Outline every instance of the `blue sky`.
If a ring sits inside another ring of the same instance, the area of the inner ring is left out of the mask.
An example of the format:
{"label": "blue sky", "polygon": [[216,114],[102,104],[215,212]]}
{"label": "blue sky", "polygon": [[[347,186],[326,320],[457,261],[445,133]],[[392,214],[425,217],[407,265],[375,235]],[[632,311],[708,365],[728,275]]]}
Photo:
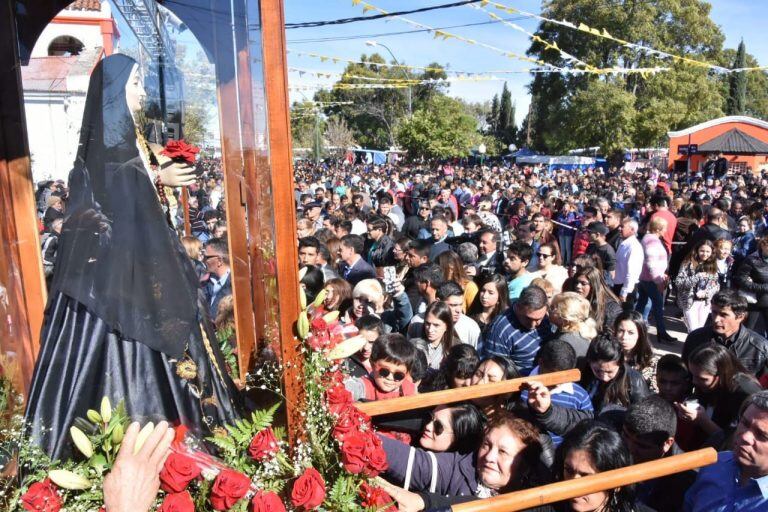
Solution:
{"label": "blue sky", "polygon": [[[452,40],[436,40],[428,33],[383,36],[378,34],[410,30],[415,28],[396,19],[359,22],[343,25],[287,30],[288,49],[352,59],[377,51],[390,60],[389,54],[382,48],[373,48],[366,45],[367,39],[388,45],[399,61],[412,65],[424,65],[436,61],[455,70],[481,72],[504,70],[518,70],[530,67],[528,63],[511,59],[487,49]],[[726,47],[736,47],[743,36],[749,53],[755,55],[761,65],[768,65],[768,40],[765,36],[764,22],[768,17],[768,2],[759,0],[713,0],[711,17],[726,36]],[[291,23],[362,16],[362,7],[352,5],[351,0],[285,0],[286,23]],[[501,24],[495,23],[446,30],[519,54],[523,54],[530,44],[526,35]],[[405,16],[410,19],[434,27],[443,27],[490,21],[488,15],[463,6]],[[484,101],[502,90],[503,81],[453,83],[450,88],[450,94],[472,101]],[[509,74],[508,85],[517,104],[517,122],[522,121],[529,104],[529,98],[525,86],[530,82],[530,74]],[[289,66],[326,72],[342,72],[345,63],[320,62],[320,60],[290,53],[288,57]],[[387,11],[407,10],[446,3],[450,0],[365,0]],[[541,0],[498,0],[502,3],[529,12],[540,13]],[[319,80],[313,76],[289,72],[289,84],[294,85],[333,81]],[[535,31],[537,24],[535,20],[504,14],[507,18],[531,32]],[[305,42],[300,40],[365,35],[364,38],[339,41]],[[313,91],[291,92],[291,100],[311,99]],[[581,20],[568,20],[577,23]]]}

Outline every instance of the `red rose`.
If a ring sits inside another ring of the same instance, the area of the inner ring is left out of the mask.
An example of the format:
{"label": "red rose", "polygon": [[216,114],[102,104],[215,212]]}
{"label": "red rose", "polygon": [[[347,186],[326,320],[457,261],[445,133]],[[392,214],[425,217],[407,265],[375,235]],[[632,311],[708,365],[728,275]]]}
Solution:
{"label": "red rose", "polygon": [[340,413],[333,431],[332,434],[334,438],[341,442],[343,442],[346,436],[353,432],[359,431],[362,425],[370,425],[370,418],[366,415],[362,413],[355,407],[351,405],[347,405]]}
{"label": "red rose", "polygon": [[318,471],[313,468],[308,468],[294,483],[291,493],[291,501],[294,507],[302,507],[306,510],[312,510],[320,506],[326,497],[325,483]]}
{"label": "red rose", "polygon": [[281,499],[273,492],[258,491],[251,501],[252,508],[252,512],[286,512],[286,509]]}
{"label": "red rose", "polygon": [[367,442],[362,432],[354,431],[345,436],[341,449],[341,460],[344,467],[347,471],[353,474],[359,474],[367,467]]}
{"label": "red rose", "polygon": [[377,476],[388,468],[388,465],[386,453],[382,446],[378,446],[368,454],[368,464],[364,470],[365,475],[372,478]]}
{"label": "red rose", "polygon": [[24,495],[22,495],[21,500],[24,509],[28,511],[41,512],[57,512],[61,509],[62,503],[60,498],[56,491],[56,487],[48,478],[41,482],[37,482],[32,484]]}
{"label": "red rose", "polygon": [[319,316],[311,321],[310,328],[312,332],[317,334],[322,333],[327,335],[328,325],[322,316]]}
{"label": "red rose", "polygon": [[200,148],[187,143],[183,140],[170,140],[164,148],[161,154],[169,157],[174,160],[182,160],[191,164],[195,162],[196,155],[200,152]]}
{"label": "red rose", "polygon": [[158,512],[194,512],[195,508],[193,500],[188,491],[183,492],[168,494],[158,509]]}
{"label": "red rose", "polygon": [[271,427],[268,427],[255,435],[250,444],[248,450],[249,453],[254,460],[261,461],[267,460],[273,456],[279,451],[278,442]]}
{"label": "red rose", "polygon": [[233,470],[226,469],[217,475],[211,490],[210,502],[214,510],[227,510],[234,506],[239,500],[245,496],[249,489],[251,482],[249,478],[241,473]]}
{"label": "red rose", "polygon": [[394,505],[394,500],[389,494],[380,487],[373,486],[364,481],[360,486],[359,493],[362,506],[366,508],[373,508],[380,512],[383,510],[385,512],[396,511],[397,509]]}
{"label": "red rose", "polygon": [[319,351],[329,347],[330,339],[326,333],[322,332],[317,333],[313,332],[306,340],[308,345],[311,349],[315,351]]}
{"label": "red rose", "polygon": [[325,394],[326,395],[326,399],[330,412],[334,414],[339,414],[345,406],[353,403],[353,398],[351,393],[341,384],[337,384],[327,390]]}
{"label": "red rose", "polygon": [[200,476],[201,470],[192,458],[179,453],[172,452],[168,457],[159,475],[161,483],[161,488],[168,493],[180,493],[185,490],[189,482]]}

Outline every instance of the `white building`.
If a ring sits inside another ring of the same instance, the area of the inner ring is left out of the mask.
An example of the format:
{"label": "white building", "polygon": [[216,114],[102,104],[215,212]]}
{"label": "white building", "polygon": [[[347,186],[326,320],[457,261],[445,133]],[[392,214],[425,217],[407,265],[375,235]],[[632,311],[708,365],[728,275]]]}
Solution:
{"label": "white building", "polygon": [[112,53],[119,36],[108,2],[99,0],[76,0],[54,18],[45,29],[35,44],[29,62],[22,66],[26,118],[32,164],[33,179],[37,182],[49,179],[61,179],[66,180],[75,158],[88,83],[91,72],[100,59]]}

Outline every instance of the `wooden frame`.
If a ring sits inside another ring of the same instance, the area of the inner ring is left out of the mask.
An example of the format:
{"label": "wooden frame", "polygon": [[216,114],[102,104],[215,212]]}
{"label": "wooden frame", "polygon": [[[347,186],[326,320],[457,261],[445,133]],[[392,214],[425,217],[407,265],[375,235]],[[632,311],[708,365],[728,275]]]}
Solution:
{"label": "wooden frame", "polygon": [[598,492],[657,478],[713,464],[717,461],[717,452],[712,448],[705,448],[693,452],[667,457],[653,461],[574,479],[537,487],[453,506],[452,512],[480,512],[491,510],[498,512],[513,512],[553,503]]}
{"label": "wooden frame", "polygon": [[38,349],[46,295],[43,271],[29,153],[26,136],[17,35],[14,13],[14,1],[0,0],[0,84],[0,189],[0,207],[3,213],[0,217],[0,312],[2,316],[0,323],[0,351],[11,356],[19,363],[22,381],[18,386],[26,391],[31,378]]}
{"label": "wooden frame", "polygon": [[386,400],[368,402],[355,404],[360,411],[371,416],[376,416],[416,409],[432,407],[492,396],[518,392],[525,383],[535,381],[550,386],[571,382],[579,382],[581,372],[577,369],[563,371],[513,379],[481,385],[451,389]]}
{"label": "wooden frame", "polygon": [[[220,119],[242,119],[241,124],[221,121],[229,238],[241,376],[251,367],[259,339],[269,340],[284,361],[300,362],[293,324],[299,312],[297,268],[297,250],[283,12],[282,0],[241,0],[238,15],[250,16],[250,27],[260,26],[263,49],[259,55],[249,55],[251,31],[224,35],[231,45],[220,49],[231,63],[237,47],[235,80],[227,80],[219,90]],[[27,3],[28,22],[18,34],[13,0],[0,0],[0,84],[0,206],[7,215],[0,217],[0,330],[0,351],[17,355],[21,363],[25,386],[30,381],[38,348],[46,297],[38,235],[32,179],[25,127],[18,40],[26,51],[30,51],[40,32],[55,15],[68,4],[68,0],[43,0]],[[254,94],[250,60],[263,61],[268,150],[259,150],[254,122]],[[286,370],[286,393],[290,417],[301,399],[300,383],[295,379],[302,369],[292,363]],[[197,0],[201,6],[219,7],[217,0]],[[260,250],[262,242],[274,245],[273,255]]]}

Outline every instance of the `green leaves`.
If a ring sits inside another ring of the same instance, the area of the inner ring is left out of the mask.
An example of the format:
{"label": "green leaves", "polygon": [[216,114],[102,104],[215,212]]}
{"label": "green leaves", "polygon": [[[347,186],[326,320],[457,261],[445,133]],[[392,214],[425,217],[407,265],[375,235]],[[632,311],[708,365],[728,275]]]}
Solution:
{"label": "green leaves", "polygon": [[442,158],[468,155],[471,149],[479,143],[481,139],[475,119],[466,111],[463,104],[458,100],[444,96],[433,96],[423,108],[416,111],[411,119],[405,121],[401,124],[397,134],[401,146],[408,151],[410,157]]}
{"label": "green leaves", "polygon": [[329,510],[344,512],[351,512],[359,510],[360,506],[356,503],[357,493],[357,484],[355,479],[351,476],[342,474],[337,479],[331,488],[327,495],[325,503]]}

